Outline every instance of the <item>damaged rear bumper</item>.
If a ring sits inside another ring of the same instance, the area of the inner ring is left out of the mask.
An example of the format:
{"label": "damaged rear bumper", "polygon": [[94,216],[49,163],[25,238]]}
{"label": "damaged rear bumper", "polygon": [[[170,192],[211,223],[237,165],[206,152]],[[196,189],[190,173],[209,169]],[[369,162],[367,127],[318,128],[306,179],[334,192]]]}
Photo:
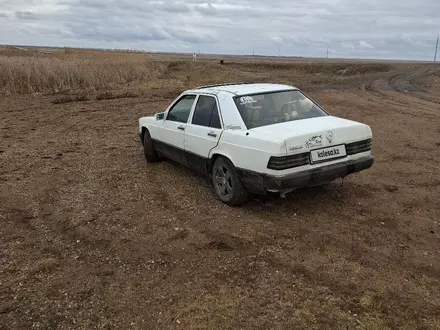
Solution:
{"label": "damaged rear bumper", "polygon": [[243,184],[249,192],[259,194],[264,194],[268,191],[277,192],[281,192],[292,189],[323,184],[369,168],[374,164],[374,156],[369,156],[353,160],[349,160],[342,162],[304,171],[299,172],[283,176],[276,176],[258,173],[242,169],[237,169],[238,174]]}

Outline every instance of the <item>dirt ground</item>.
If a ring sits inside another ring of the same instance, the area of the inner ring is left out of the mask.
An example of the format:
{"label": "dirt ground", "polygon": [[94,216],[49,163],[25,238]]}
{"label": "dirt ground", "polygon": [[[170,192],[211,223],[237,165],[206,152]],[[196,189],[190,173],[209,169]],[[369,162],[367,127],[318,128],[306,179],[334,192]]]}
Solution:
{"label": "dirt ground", "polygon": [[[170,161],[146,165],[137,131],[137,118],[165,109],[171,97],[144,97],[53,104],[53,96],[36,95],[0,97],[0,329],[93,329],[296,329],[440,329],[440,78],[440,67],[426,64],[393,64],[391,71],[357,75],[345,80],[321,78],[298,85],[333,114],[364,122],[372,126],[375,163],[372,168],[321,188],[304,189],[282,198],[256,198],[241,208],[230,208],[217,200],[209,180]],[[259,77],[256,72],[241,71],[239,77]],[[241,70],[238,66],[221,70]]]}

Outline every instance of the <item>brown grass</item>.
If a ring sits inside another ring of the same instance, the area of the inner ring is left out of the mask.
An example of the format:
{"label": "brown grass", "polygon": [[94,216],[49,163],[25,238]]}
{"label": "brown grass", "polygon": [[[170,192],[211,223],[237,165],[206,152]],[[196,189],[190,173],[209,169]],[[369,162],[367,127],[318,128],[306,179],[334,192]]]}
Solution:
{"label": "brown grass", "polygon": [[64,94],[56,97],[52,102],[55,104],[59,104],[84,101],[90,100],[90,98],[87,94],[83,93],[78,93],[80,94],[72,94],[74,95],[68,94]]}
{"label": "brown grass", "polygon": [[70,55],[62,54],[51,55],[44,57],[16,57],[0,56],[0,91],[5,94],[50,93],[89,89],[99,91],[113,89],[123,86],[133,86],[147,83],[152,80],[157,79],[163,72],[165,65],[154,62],[147,57],[140,54],[123,54],[103,53],[99,56],[93,53],[83,57],[74,53]]}
{"label": "brown grass", "polygon": [[[177,57],[164,60],[160,56],[143,53],[100,51],[65,49],[49,53],[45,50],[32,49],[0,48],[0,94],[20,94],[41,93],[50,94],[87,92],[89,98],[103,99],[138,96],[147,92],[154,96],[159,89],[161,97],[170,97],[188,88],[203,84],[237,81],[281,82],[295,84],[299,82],[314,85],[320,84],[324,78],[335,74],[346,77],[367,73],[384,72],[390,70],[391,65],[380,63],[335,63],[302,61],[281,61],[277,62],[261,61],[257,62],[237,57],[226,61],[224,65],[218,64],[218,58],[203,56],[197,64],[192,63],[189,56],[181,58]],[[76,97],[68,96],[60,98],[55,102],[69,102]],[[85,97],[77,97],[81,101]]]}
{"label": "brown grass", "polygon": [[245,63],[232,62],[225,64],[232,67],[239,67],[257,71],[258,72],[262,70],[290,70],[294,69],[295,71],[307,74],[339,74],[354,75],[389,71],[392,67],[391,65],[382,63],[331,63],[330,65],[326,62],[314,62],[306,63],[302,62],[291,64],[293,63],[285,62],[251,63]]}
{"label": "brown grass", "polygon": [[95,99],[98,100],[112,99],[125,98],[134,98],[139,96],[138,94],[132,91],[115,92],[109,91],[107,91],[103,93],[97,95]]}

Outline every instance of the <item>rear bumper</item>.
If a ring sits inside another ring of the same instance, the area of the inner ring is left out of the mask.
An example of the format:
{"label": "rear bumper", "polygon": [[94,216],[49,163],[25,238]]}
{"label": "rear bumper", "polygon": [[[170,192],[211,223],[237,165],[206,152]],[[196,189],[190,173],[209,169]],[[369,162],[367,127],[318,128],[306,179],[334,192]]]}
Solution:
{"label": "rear bumper", "polygon": [[252,193],[264,194],[268,191],[280,192],[296,188],[317,185],[329,182],[335,179],[344,177],[351,174],[370,168],[374,162],[374,156],[369,156],[354,160],[349,160],[335,164],[324,166],[314,169],[295,173],[283,176],[275,176],[257,173],[241,169],[237,169],[239,175],[247,190]]}

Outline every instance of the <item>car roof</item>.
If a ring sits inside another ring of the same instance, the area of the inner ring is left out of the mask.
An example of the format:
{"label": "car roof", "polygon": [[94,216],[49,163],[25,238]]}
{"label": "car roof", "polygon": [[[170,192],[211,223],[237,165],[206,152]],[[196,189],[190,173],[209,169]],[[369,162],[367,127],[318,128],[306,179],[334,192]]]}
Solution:
{"label": "car roof", "polygon": [[241,95],[258,93],[273,92],[284,90],[297,90],[298,88],[290,85],[270,83],[227,83],[223,84],[219,84],[202,86],[188,91],[186,92],[201,93],[218,94],[221,92],[225,92],[230,93],[236,95]]}

